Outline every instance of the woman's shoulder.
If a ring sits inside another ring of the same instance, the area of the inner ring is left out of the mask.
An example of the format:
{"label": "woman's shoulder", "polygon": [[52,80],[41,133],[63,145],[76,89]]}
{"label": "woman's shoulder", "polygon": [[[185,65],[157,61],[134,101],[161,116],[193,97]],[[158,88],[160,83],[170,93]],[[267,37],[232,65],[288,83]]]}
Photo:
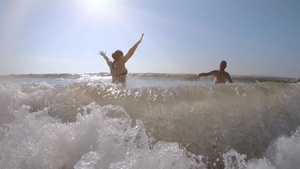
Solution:
{"label": "woman's shoulder", "polygon": [[108,62],[107,60],[107,64],[110,66],[114,65],[113,64],[113,62],[109,60]]}

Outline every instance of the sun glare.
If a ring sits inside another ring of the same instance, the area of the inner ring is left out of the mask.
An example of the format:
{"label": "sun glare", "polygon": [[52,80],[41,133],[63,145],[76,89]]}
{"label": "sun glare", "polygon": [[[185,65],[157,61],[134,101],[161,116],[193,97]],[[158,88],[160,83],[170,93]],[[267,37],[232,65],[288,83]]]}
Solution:
{"label": "sun glare", "polygon": [[80,4],[79,3],[79,8],[81,9],[85,16],[93,18],[94,17],[96,17],[104,19],[111,19],[115,17],[118,17],[118,7],[117,0],[82,0]]}
{"label": "sun glare", "polygon": [[107,3],[107,1],[103,0],[85,0],[85,2],[88,6],[92,7],[96,7],[97,8],[102,6],[106,3],[105,2]]}

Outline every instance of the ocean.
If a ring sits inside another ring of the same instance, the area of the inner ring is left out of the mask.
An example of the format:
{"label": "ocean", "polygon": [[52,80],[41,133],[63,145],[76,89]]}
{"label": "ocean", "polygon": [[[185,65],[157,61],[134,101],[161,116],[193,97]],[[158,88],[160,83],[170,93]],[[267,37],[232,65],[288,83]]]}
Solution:
{"label": "ocean", "polygon": [[196,75],[188,74],[128,74],[126,87],[110,83],[111,77],[106,73],[90,74],[33,74],[0,76],[0,169],[159,169],[265,169],[295,169],[300,167],[300,84],[291,84],[294,79],[288,78],[249,76],[233,76],[234,83],[213,85],[210,77],[195,80]]}

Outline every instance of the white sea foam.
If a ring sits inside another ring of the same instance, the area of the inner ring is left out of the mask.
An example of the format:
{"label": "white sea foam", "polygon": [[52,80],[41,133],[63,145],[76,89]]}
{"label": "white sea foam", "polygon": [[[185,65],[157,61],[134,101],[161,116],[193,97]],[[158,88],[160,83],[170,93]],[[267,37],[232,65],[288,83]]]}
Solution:
{"label": "white sea foam", "polygon": [[[274,82],[252,83],[247,82],[224,85],[212,85],[202,84],[184,79],[180,82],[181,76],[177,75],[150,76],[150,81],[161,81],[153,84],[124,87],[113,85],[100,78],[94,78],[70,75],[62,75],[58,77],[53,76],[35,76],[31,80],[27,75],[25,80],[7,78],[0,82],[0,168],[18,169],[53,168],[151,168],[251,168],[296,168],[300,165],[297,159],[300,154],[300,132],[299,128],[300,120],[299,112],[300,88],[299,84],[291,84]],[[148,81],[144,75],[128,77],[135,82]],[[56,78],[62,78],[71,83],[54,83]],[[175,83],[163,85],[163,82]]]}
{"label": "white sea foam", "polygon": [[186,166],[193,168],[206,165],[195,161],[201,159],[201,156],[193,156],[193,158],[189,158],[186,151],[180,147],[178,143],[157,142],[150,150],[149,140],[142,122],[138,120],[133,127],[129,116],[122,108],[114,106],[105,106],[103,107],[93,104],[84,107],[85,111],[84,115],[78,114],[76,122],[66,123],[61,123],[57,120],[49,116],[47,109],[32,113],[29,113],[30,107],[24,106],[14,113],[15,119],[13,122],[6,126],[6,130],[1,133],[1,142],[0,146],[1,154],[0,168],[20,168],[24,169],[53,168],[85,168],[168,168],[183,168]]}
{"label": "white sea foam", "polygon": [[[48,110],[46,109],[33,113],[29,113],[30,107],[22,106],[18,111],[14,112],[15,120],[4,128],[1,133],[0,156],[0,164],[1,168],[20,168],[24,169],[47,168],[80,168],[163,168],[207,168],[203,161],[204,157],[201,155],[196,156],[188,152],[176,142],[158,142],[153,145],[147,135],[146,130],[142,122],[138,121],[133,126],[129,116],[122,108],[115,106],[107,106],[101,107],[94,103],[84,107],[85,111],[84,115],[78,114],[76,122],[66,123],[61,123],[56,119],[48,115]],[[238,153],[233,149],[222,155],[225,164],[225,168],[247,168],[251,169],[258,168],[270,169],[275,168],[297,168],[300,164],[298,158],[300,154],[300,138],[299,134],[300,130],[297,130],[295,134],[290,137],[281,137],[275,140],[265,153],[265,156],[261,158],[247,159],[246,155]]]}

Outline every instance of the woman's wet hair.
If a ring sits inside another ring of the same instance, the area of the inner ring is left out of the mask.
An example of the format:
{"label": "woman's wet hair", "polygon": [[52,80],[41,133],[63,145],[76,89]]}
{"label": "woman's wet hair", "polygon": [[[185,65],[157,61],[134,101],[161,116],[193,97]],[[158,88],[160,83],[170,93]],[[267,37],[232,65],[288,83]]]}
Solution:
{"label": "woman's wet hair", "polygon": [[120,57],[121,57],[123,56],[123,52],[120,50],[116,50],[112,55],[113,59],[116,61],[118,61]]}

